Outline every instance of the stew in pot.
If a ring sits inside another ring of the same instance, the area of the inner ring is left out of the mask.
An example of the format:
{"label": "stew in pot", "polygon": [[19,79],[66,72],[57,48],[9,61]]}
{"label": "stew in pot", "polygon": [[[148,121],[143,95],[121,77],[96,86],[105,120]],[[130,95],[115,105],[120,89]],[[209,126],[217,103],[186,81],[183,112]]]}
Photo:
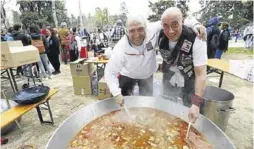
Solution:
{"label": "stew in pot", "polygon": [[67,149],[197,149],[201,146],[203,149],[212,148],[207,142],[202,134],[197,131],[194,127],[191,127],[190,132],[190,143],[185,142],[185,137],[187,129],[187,123],[181,119],[162,111],[150,108],[145,108],[129,108],[130,113],[137,116],[135,119],[132,118],[123,110],[114,111],[108,114],[102,116],[94,120],[85,126],[73,139],[70,143]]}

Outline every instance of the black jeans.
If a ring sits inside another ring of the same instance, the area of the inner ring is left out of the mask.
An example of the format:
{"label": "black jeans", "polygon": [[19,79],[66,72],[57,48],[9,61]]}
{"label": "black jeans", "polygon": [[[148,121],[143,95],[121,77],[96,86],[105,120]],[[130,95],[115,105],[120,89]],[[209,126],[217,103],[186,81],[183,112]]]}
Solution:
{"label": "black jeans", "polygon": [[131,95],[133,90],[136,83],[138,83],[139,89],[139,95],[146,96],[152,96],[153,94],[153,75],[146,79],[136,79],[130,78],[126,76],[120,75],[119,81],[120,89],[121,87],[121,92],[123,96],[129,96]]}
{"label": "black jeans", "polygon": [[70,50],[70,62],[76,61],[79,57],[79,51],[77,50]]}

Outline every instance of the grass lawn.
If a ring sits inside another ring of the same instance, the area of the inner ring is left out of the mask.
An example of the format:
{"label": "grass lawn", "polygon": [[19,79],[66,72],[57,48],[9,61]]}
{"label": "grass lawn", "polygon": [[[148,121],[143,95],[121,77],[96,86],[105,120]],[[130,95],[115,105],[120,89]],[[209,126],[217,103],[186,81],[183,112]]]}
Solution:
{"label": "grass lawn", "polygon": [[242,48],[244,47],[230,47],[226,53],[224,53],[228,55],[231,54],[245,54],[249,56],[252,56],[253,54],[253,50]]}

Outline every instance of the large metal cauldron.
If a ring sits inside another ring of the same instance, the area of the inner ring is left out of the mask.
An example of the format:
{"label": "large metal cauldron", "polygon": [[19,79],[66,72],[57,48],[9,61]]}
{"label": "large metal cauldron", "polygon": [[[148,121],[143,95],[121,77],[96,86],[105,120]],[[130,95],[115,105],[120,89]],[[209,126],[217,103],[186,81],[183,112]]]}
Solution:
{"label": "large metal cauldron", "polygon": [[[96,102],[85,107],[75,113],[61,124],[54,133],[47,144],[46,149],[63,149],[67,147],[73,137],[87,124],[96,118],[112,111],[118,110],[120,108],[113,99],[107,99],[109,100],[104,100]],[[136,96],[125,97],[125,107],[149,107],[157,109],[164,111],[181,118],[186,121],[188,121],[188,108],[181,106],[183,105],[176,104],[170,101],[159,98],[152,97]],[[213,144],[216,149],[236,149],[232,143],[226,135],[214,124],[209,120],[204,117],[205,116],[200,115],[197,121],[194,126],[197,130],[204,134],[208,140],[209,143]]]}

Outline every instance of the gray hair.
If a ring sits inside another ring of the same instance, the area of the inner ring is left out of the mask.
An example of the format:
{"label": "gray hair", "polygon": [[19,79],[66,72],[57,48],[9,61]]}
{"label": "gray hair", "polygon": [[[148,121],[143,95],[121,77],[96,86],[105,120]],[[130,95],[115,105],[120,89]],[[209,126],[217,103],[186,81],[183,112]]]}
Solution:
{"label": "gray hair", "polygon": [[116,25],[119,26],[123,26],[123,24],[122,20],[118,19],[116,22]]}
{"label": "gray hair", "polygon": [[135,22],[136,23],[140,23],[146,30],[147,25],[146,20],[142,15],[131,15],[129,16],[128,17],[126,23],[126,29],[128,32],[128,25]]}

